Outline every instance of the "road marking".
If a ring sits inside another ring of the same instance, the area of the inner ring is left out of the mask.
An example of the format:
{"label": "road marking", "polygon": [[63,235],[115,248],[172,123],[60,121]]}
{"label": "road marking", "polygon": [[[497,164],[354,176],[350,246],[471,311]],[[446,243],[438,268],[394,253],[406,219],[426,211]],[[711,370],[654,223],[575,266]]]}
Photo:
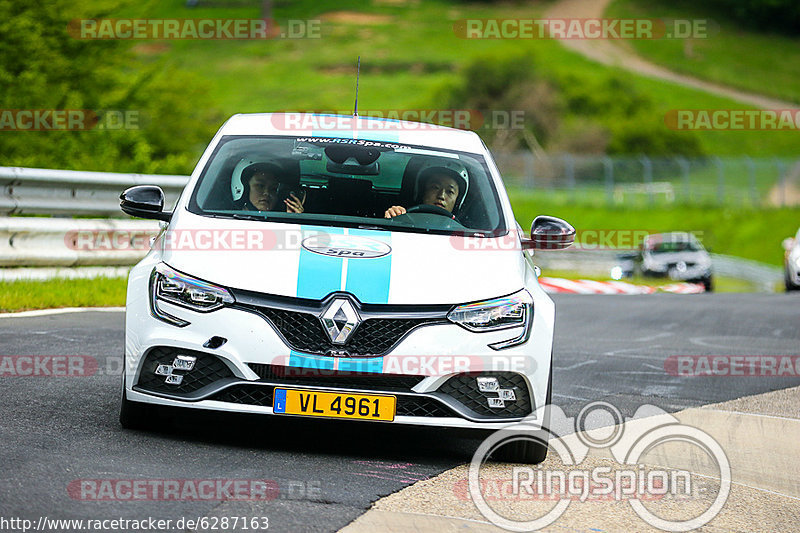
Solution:
{"label": "road marking", "polygon": [[18,312],[4,313],[0,313],[0,318],[19,318],[43,316],[58,314],[93,312],[109,312],[107,313],[121,312],[125,312],[125,307],[91,307],[87,308],[63,308],[36,310]]}

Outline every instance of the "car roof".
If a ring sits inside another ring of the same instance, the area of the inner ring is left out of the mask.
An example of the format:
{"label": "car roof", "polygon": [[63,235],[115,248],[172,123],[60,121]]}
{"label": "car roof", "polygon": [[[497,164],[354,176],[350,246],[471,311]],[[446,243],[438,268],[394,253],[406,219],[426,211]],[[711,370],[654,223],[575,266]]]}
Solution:
{"label": "car roof", "polygon": [[256,135],[275,136],[282,135],[295,136],[351,138],[462,151],[479,154],[485,151],[483,143],[478,135],[470,131],[424,123],[383,118],[314,113],[255,113],[253,114],[238,114],[231,117],[218,132],[222,135]]}

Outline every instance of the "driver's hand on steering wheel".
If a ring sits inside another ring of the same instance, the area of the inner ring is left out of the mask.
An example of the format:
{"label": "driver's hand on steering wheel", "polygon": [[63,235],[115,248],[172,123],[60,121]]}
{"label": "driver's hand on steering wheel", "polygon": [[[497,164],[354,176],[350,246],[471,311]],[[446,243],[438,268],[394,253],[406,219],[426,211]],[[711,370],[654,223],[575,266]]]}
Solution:
{"label": "driver's hand on steering wheel", "polygon": [[386,210],[385,214],[385,218],[392,218],[401,215],[406,214],[406,208],[399,206],[393,206]]}

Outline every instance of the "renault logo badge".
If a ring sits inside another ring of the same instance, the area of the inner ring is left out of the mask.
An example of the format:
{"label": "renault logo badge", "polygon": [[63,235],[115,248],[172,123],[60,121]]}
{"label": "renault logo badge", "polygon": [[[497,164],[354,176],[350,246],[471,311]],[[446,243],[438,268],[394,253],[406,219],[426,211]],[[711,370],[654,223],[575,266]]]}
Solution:
{"label": "renault logo badge", "polygon": [[345,344],[361,320],[356,310],[348,299],[344,298],[335,298],[320,317],[321,322],[323,327],[333,344],[340,345]]}

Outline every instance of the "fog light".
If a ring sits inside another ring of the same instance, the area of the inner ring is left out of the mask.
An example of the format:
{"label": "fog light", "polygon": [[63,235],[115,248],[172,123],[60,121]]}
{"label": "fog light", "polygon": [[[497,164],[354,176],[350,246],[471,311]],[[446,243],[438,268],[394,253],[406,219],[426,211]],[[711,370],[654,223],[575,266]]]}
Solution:
{"label": "fog light", "polygon": [[508,389],[501,389],[497,392],[499,392],[499,398],[503,400],[515,401],[516,399],[515,393],[514,390]]}
{"label": "fog light", "polygon": [[157,375],[161,375],[166,376],[172,375],[172,371],[173,367],[166,365],[161,364],[163,365],[158,365],[158,366],[155,371],[156,376]]}
{"label": "fog light", "polygon": [[192,356],[184,355],[178,355],[174,360],[172,364],[173,369],[178,370],[191,371],[194,367],[196,361],[196,357]]}
{"label": "fog light", "polygon": [[166,377],[165,382],[166,383],[168,384],[179,385],[182,383],[183,377],[182,375],[177,375],[173,374]]}
{"label": "fog light", "polygon": [[488,406],[491,408],[503,408],[505,407],[505,403],[503,399],[501,398],[487,398]]}
{"label": "fog light", "polygon": [[482,392],[494,392],[499,390],[499,384],[497,378],[493,377],[480,377],[476,378],[479,391]]}

